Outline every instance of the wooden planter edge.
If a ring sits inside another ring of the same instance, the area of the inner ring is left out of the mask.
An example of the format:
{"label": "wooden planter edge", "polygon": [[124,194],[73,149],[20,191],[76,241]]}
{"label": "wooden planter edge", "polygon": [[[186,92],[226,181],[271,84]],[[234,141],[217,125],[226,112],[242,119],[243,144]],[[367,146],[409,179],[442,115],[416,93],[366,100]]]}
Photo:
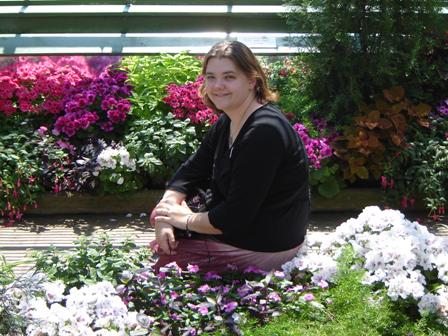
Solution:
{"label": "wooden planter edge", "polygon": [[[144,190],[125,195],[121,194],[117,195],[94,195],[82,193],[77,193],[69,195],[62,193],[57,194],[49,193],[40,194],[37,200],[38,207],[26,211],[26,214],[35,215],[78,214],[106,214],[149,213],[163,193],[163,190]],[[368,206],[380,206],[384,204],[383,193],[380,189],[370,188],[351,188],[343,190],[333,198],[329,199],[319,196],[313,195],[311,207],[313,212],[328,212],[359,211]],[[423,205],[419,205],[412,210],[424,210]]]}

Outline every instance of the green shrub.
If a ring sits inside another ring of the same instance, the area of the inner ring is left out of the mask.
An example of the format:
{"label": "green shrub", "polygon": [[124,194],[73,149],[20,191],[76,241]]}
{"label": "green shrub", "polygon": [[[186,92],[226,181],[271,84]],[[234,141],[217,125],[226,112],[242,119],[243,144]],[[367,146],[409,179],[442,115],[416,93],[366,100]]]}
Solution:
{"label": "green shrub", "polygon": [[133,157],[137,158],[137,165],[141,171],[147,173],[149,176],[152,186],[162,186],[170,178],[180,165],[184,161],[194,152],[199,143],[194,126],[190,124],[188,120],[180,120],[175,118],[171,113],[165,114],[159,112],[154,114],[147,119],[135,120],[130,127],[129,131],[124,140],[125,145]]}
{"label": "green shrub", "polygon": [[441,28],[442,17],[438,14],[441,8],[441,2],[437,0],[423,0],[387,1],[374,0],[360,1],[349,0],[335,1],[313,0],[289,0],[287,4],[293,6],[286,16],[289,24],[294,31],[311,33],[307,40],[311,52],[306,57],[306,63],[310,66],[311,74],[309,92],[314,93],[313,98],[320,103],[319,111],[336,124],[349,123],[350,117],[355,111],[358,103],[369,100],[372,96],[384,88],[402,84],[408,92],[417,91],[428,83],[428,78],[418,75],[417,70],[427,69],[427,52],[433,48],[433,37],[427,33],[431,31],[438,32]]}
{"label": "green shrub", "polygon": [[200,72],[201,62],[198,58],[184,53],[173,55],[164,54],[155,56],[138,56],[124,57],[121,62],[121,67],[127,70],[129,81],[133,88],[131,101],[133,105],[132,114],[137,118],[145,119],[161,109],[166,109],[165,105],[162,101],[166,94],[166,86],[171,83],[179,84],[183,84],[190,81],[195,81]]}
{"label": "green shrub", "polygon": [[85,284],[91,284],[103,281],[108,281],[115,285],[119,284],[119,279],[124,270],[132,271],[145,267],[150,255],[149,249],[144,248],[133,251],[136,247],[135,243],[128,239],[121,243],[119,247],[114,247],[109,237],[105,234],[97,240],[88,239],[84,237],[80,238],[76,243],[75,251],[60,251],[53,247],[43,251],[38,251],[33,254],[33,258],[36,263],[36,270],[40,272],[44,272],[50,280],[59,280],[63,281],[67,288],[77,287],[78,288]]}

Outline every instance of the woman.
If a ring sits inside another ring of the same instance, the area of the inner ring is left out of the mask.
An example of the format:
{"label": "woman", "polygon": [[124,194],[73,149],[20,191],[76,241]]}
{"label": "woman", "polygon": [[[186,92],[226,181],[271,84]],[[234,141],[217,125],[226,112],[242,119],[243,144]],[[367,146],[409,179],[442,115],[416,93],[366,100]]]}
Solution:
{"label": "woman", "polygon": [[[200,91],[205,103],[221,116],[210,129],[198,150],[182,165],[168,184],[165,194],[154,210],[151,217],[156,229],[156,240],[160,257],[155,266],[157,270],[162,266],[175,260],[182,269],[189,264],[197,264],[202,271],[223,271],[230,264],[241,269],[254,266],[266,271],[277,269],[284,263],[294,257],[304,239],[308,224],[309,200],[308,164],[304,147],[299,137],[282,113],[271,104],[275,96],[268,90],[266,77],[256,58],[247,46],[237,41],[226,41],[214,45],[204,58],[202,72],[205,79]],[[207,205],[208,210],[194,213],[185,202],[198,188],[205,185],[210,186],[212,196]],[[176,239],[174,230],[184,230],[183,238]]]}

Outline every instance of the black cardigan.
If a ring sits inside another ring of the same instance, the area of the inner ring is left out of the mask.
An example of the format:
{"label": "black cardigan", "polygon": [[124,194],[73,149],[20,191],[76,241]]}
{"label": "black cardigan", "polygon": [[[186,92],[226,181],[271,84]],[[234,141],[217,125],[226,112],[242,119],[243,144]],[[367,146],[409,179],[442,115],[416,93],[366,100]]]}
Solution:
{"label": "black cardigan", "polygon": [[167,185],[167,189],[173,190],[192,195],[199,186],[209,185],[212,193],[208,216],[211,224],[222,231],[223,235],[213,235],[218,240],[237,247],[254,251],[267,252],[284,251],[295,247],[302,243],[307,230],[310,198],[309,192],[308,164],[305,148],[299,136],[281,112],[271,104],[267,104],[253,112],[243,125],[232,147],[228,146],[230,119],[224,113],[210,129],[197,151],[181,166]]}

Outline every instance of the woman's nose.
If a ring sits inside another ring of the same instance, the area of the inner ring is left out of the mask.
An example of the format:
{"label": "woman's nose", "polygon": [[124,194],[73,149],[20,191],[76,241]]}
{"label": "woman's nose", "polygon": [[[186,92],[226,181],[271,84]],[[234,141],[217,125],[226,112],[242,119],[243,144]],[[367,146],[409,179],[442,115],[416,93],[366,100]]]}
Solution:
{"label": "woman's nose", "polygon": [[214,83],[214,87],[217,88],[222,88],[224,86],[224,82],[223,79],[217,78]]}

